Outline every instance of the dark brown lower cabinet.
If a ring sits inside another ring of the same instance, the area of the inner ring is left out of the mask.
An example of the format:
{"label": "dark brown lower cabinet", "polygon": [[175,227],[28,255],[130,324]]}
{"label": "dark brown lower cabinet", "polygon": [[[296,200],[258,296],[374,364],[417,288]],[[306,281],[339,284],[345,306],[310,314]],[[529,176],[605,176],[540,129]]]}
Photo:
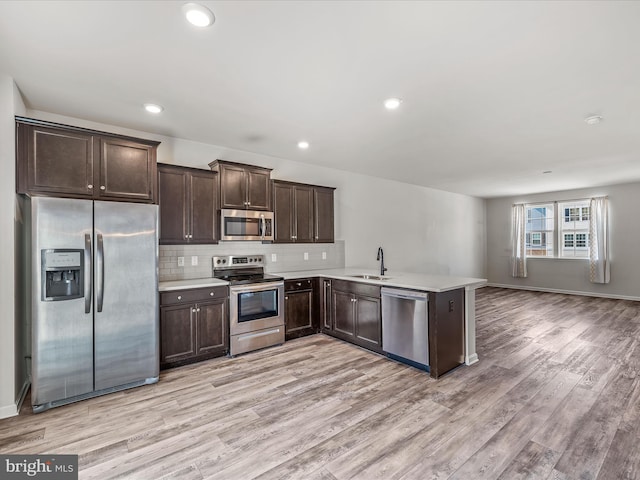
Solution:
{"label": "dark brown lower cabinet", "polygon": [[316,292],[317,279],[297,279],[285,281],[285,339],[290,340],[319,332],[318,319],[317,297]]}
{"label": "dark brown lower cabinet", "polygon": [[430,374],[434,379],[464,363],[464,340],[465,336],[464,325],[464,288],[460,289],[437,293],[429,292],[429,318],[428,322],[429,328],[429,352]]}
{"label": "dark brown lower cabinet", "polygon": [[174,291],[160,293],[160,363],[162,369],[194,362],[227,354],[229,345],[228,319],[228,287],[223,287],[206,288]]}
{"label": "dark brown lower cabinet", "polygon": [[322,332],[331,332],[333,329],[333,321],[331,313],[331,293],[332,283],[331,279],[325,278],[319,278],[319,286],[318,297]]}
{"label": "dark brown lower cabinet", "polygon": [[331,295],[330,299],[331,319],[329,328],[325,325],[325,332],[363,347],[381,353],[382,351],[382,332],[380,293],[379,286],[339,280],[333,280],[330,284]]}

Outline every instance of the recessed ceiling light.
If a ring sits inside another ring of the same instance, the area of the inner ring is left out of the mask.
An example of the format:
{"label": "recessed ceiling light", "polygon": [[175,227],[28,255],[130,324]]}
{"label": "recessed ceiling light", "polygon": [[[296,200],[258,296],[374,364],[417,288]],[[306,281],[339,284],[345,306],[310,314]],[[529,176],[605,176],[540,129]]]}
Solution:
{"label": "recessed ceiling light", "polygon": [[384,104],[385,108],[390,109],[388,110],[393,110],[397,109],[400,105],[402,101],[398,98],[389,98],[385,100]]}
{"label": "recessed ceiling light", "polygon": [[589,125],[596,125],[602,122],[603,121],[603,117],[599,115],[593,115],[585,118],[584,121]]}
{"label": "recessed ceiling light", "polygon": [[299,141],[298,144],[297,144],[300,149],[308,149],[309,147],[309,143],[306,141]]}
{"label": "recessed ceiling light", "polygon": [[544,174],[549,174],[553,172],[551,170],[547,170],[542,172]]}
{"label": "recessed ceiling light", "polygon": [[164,109],[162,106],[155,104],[148,103],[143,105],[146,111],[150,113],[157,114],[161,113]]}
{"label": "recessed ceiling light", "polygon": [[195,26],[200,27],[206,27],[212,25],[215,21],[215,17],[213,13],[207,7],[194,3],[188,3],[182,6],[182,10],[187,20],[188,21]]}

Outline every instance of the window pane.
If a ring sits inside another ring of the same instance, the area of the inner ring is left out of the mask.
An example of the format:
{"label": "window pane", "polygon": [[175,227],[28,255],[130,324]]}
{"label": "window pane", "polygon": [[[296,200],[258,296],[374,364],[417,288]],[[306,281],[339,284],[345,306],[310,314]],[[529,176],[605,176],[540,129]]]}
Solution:
{"label": "window pane", "polygon": [[573,247],[574,245],[574,238],[573,234],[564,234],[564,248]]}
{"label": "window pane", "polygon": [[560,203],[559,208],[565,213],[563,222],[559,225],[560,229],[559,235],[563,240],[563,245],[559,252],[560,256],[565,257],[588,257],[588,248],[589,210],[589,199]]}
{"label": "window pane", "polygon": [[587,235],[583,233],[581,234],[576,234],[576,247],[586,248],[587,244],[587,243],[586,239]]}
{"label": "window pane", "polygon": [[527,206],[526,241],[526,256],[554,256],[554,204],[544,204],[544,205]]}

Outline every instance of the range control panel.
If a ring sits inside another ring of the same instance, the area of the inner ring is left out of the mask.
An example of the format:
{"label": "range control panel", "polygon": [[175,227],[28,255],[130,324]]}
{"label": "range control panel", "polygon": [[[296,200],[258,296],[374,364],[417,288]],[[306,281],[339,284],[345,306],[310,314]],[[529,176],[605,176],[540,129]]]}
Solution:
{"label": "range control panel", "polygon": [[264,267],[265,259],[264,255],[248,255],[246,256],[213,256],[212,261],[214,270],[219,269],[259,267]]}

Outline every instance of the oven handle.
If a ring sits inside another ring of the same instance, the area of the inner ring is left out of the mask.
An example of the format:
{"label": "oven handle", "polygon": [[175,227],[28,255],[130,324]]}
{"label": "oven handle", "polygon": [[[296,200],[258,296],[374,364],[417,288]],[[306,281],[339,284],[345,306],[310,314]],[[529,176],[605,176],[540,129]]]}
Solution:
{"label": "oven handle", "polygon": [[230,286],[230,294],[238,293],[257,292],[262,291],[266,291],[280,288],[284,289],[284,281],[278,281],[274,282],[262,282],[257,284]]}

